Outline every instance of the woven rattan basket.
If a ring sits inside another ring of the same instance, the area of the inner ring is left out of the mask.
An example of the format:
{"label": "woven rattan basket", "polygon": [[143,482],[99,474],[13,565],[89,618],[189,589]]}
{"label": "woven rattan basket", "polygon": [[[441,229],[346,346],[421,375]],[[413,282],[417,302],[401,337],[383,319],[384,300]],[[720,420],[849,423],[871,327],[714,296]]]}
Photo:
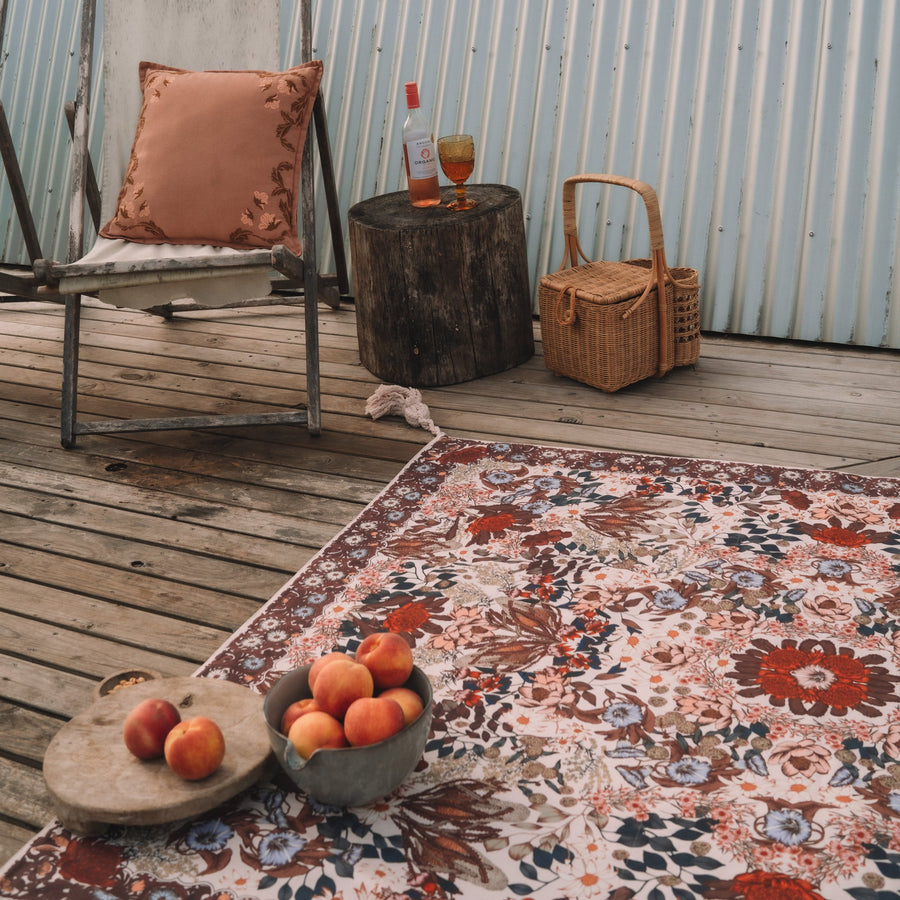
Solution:
{"label": "woven rattan basket", "polygon": [[[561,269],[542,278],[539,287],[540,318],[545,366],[554,372],[611,392],[651,376],[662,376],[674,367],[695,364],[700,352],[698,272],[688,268],[669,268],[666,263],[659,206],[654,188],[642,182],[614,175],[580,175],[565,180],[563,188],[563,217],[566,250]],[[578,241],[574,196],[576,184],[587,182],[599,182],[627,187],[641,194],[647,211],[652,257],[618,262],[588,261]],[[579,257],[587,261],[577,266]]]}

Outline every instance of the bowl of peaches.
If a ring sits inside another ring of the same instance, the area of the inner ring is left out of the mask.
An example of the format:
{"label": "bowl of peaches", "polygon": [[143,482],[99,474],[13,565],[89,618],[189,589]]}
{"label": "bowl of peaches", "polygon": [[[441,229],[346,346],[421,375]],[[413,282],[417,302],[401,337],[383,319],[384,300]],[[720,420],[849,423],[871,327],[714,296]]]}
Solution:
{"label": "bowl of peaches", "polygon": [[266,693],[263,709],[270,742],[277,761],[299,789],[318,802],[337,807],[365,805],[388,795],[406,779],[422,757],[431,725],[433,696],[429,678],[414,664],[411,648],[402,636],[388,631],[367,635],[353,654],[334,650],[311,663],[285,673]]}

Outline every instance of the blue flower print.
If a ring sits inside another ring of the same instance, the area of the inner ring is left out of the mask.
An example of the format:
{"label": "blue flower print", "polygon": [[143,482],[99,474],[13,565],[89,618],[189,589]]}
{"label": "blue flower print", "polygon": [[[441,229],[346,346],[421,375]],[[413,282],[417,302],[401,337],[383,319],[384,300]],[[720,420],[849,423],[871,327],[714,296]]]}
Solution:
{"label": "blue flower print", "polygon": [[687,599],[674,589],[666,589],[655,592],[653,598],[653,603],[658,607],[664,609],[676,610],[681,609],[687,605]]}
{"label": "blue flower print", "polygon": [[558,478],[550,476],[543,476],[535,479],[534,485],[538,490],[545,491],[553,491],[559,489],[561,483]]}
{"label": "blue flower print", "polygon": [[633,787],[640,790],[648,787],[646,777],[651,770],[647,767],[630,768],[623,766],[616,766],[616,769],[623,778]]}
{"label": "blue flower print", "polygon": [[617,742],[614,748],[606,751],[606,756],[612,758],[641,758],[646,755],[644,750],[624,740]]}
{"label": "blue flower print", "polygon": [[836,560],[831,559],[820,561],[817,565],[818,572],[822,575],[828,577],[834,577],[838,578],[848,574],[851,570],[851,566],[842,560]]}
{"label": "blue flower print", "polygon": [[749,570],[743,570],[733,574],[732,579],[739,587],[749,589],[756,589],[762,586],[764,580],[762,575],[757,572]]}
{"label": "blue flower print", "polygon": [[325,816],[327,817],[343,813],[342,812],[341,808],[320,802],[310,797],[306,799],[310,807],[316,814]]}
{"label": "blue flower print", "polygon": [[766,834],[769,838],[787,846],[796,846],[805,842],[810,836],[812,832],[812,827],[799,811],[791,809],[784,809],[780,810],[773,810],[766,814],[763,827]]}
{"label": "blue flower print", "polygon": [[265,661],[258,657],[246,657],[241,663],[242,667],[250,671],[259,671],[265,665]]}
{"label": "blue flower print", "polygon": [[[172,890],[164,887],[152,890],[147,896],[147,900],[179,900],[179,894]],[[108,897],[112,900],[116,900],[115,896],[103,894],[98,900],[104,900]]]}
{"label": "blue flower print", "polygon": [[672,780],[685,785],[705,783],[708,779],[711,771],[711,766],[709,762],[704,760],[686,758],[666,765],[666,773]]}
{"label": "blue flower print", "polygon": [[604,721],[617,728],[627,727],[628,725],[637,724],[641,722],[644,717],[640,708],[637,704],[626,702],[617,702],[608,707],[602,714]]}
{"label": "blue flower print", "polygon": [[684,580],[692,583],[703,584],[707,583],[709,580],[709,576],[705,573],[697,571],[689,571],[684,574]]}
{"label": "blue flower print", "polygon": [[285,830],[279,830],[263,837],[259,845],[258,855],[261,864],[265,866],[280,867],[288,864],[298,852],[306,846],[307,840],[293,832]]}
{"label": "blue flower print", "polygon": [[234,835],[233,829],[218,819],[198,823],[191,827],[186,836],[185,840],[187,845],[191,850],[210,852],[220,852]]}
{"label": "blue flower print", "polygon": [[764,776],[768,776],[768,768],[764,758],[760,753],[747,755],[745,762],[746,768],[757,775]]}
{"label": "blue flower print", "polygon": [[341,859],[352,867],[364,856],[364,847],[360,844],[351,844],[341,855]]}
{"label": "blue flower print", "polygon": [[854,767],[847,765],[840,767],[829,781],[829,785],[833,787],[842,787],[855,783],[858,777],[858,770]]}
{"label": "blue flower print", "polygon": [[489,473],[486,477],[487,481],[495,485],[506,484],[514,480],[514,476],[507,472],[499,471]]}
{"label": "blue flower print", "polygon": [[862,615],[871,616],[875,614],[879,611],[879,604],[871,602],[867,599],[859,597],[853,599]]}

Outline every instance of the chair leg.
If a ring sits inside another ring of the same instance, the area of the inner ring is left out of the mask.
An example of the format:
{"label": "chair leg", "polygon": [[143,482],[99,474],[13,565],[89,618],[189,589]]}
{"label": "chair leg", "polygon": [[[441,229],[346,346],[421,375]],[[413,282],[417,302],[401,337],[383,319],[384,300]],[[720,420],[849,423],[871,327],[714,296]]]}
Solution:
{"label": "chair leg", "polygon": [[61,444],[66,449],[72,449],[75,445],[75,425],[77,417],[77,393],[81,299],[80,294],[71,294],[65,296],[65,314],[61,403]]}
{"label": "chair leg", "polygon": [[319,161],[322,173],[331,234],[332,247],[335,259],[335,266],[338,284],[339,298],[337,303],[328,303],[337,309],[341,298],[349,298],[349,278],[335,177],[323,97],[319,91],[314,106],[314,126],[319,152]]}
{"label": "chair leg", "polygon": [[12,138],[4,108],[0,102],[0,153],[8,180],[10,190],[31,262],[43,256],[35,224],[27,197],[24,182],[13,145]]}
{"label": "chair leg", "polygon": [[317,298],[317,285],[318,277],[313,265],[306,266],[304,303],[307,382],[307,429],[312,436],[321,435],[321,398]]}

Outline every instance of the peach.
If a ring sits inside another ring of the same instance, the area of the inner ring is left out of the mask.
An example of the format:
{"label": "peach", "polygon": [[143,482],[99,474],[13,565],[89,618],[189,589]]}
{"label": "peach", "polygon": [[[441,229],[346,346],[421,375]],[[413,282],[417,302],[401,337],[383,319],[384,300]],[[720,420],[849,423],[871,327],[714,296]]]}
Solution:
{"label": "peach", "polygon": [[409,724],[413,721],[422,713],[424,706],[422,699],[416,692],[408,688],[402,687],[390,688],[380,693],[379,697],[391,699],[397,702],[403,711],[405,724]]}
{"label": "peach", "polygon": [[358,699],[352,703],[345,714],[344,729],[347,740],[353,746],[361,746],[377,743],[400,731],[405,725],[403,710],[395,700],[380,696]]}
{"label": "peach", "polygon": [[353,701],[365,697],[372,697],[374,690],[373,678],[366,666],[352,661],[348,663],[332,663],[323,667],[319,673],[312,692],[315,700],[321,710],[340,720]]}
{"label": "peach", "polygon": [[307,713],[295,720],[290,729],[288,737],[299,755],[304,759],[308,759],[317,749],[347,747],[347,742],[342,724],[334,717],[320,710],[316,710]]}
{"label": "peach", "polygon": [[223,761],[225,753],[225,740],[220,728],[213,720],[202,716],[198,716],[183,721],[174,726],[167,736],[164,749],[166,761],[171,769],[186,780],[195,781],[207,777],[217,770]]}
{"label": "peach", "polygon": [[324,667],[332,662],[354,662],[353,657],[341,651],[335,651],[324,655],[313,662],[308,673],[308,682],[310,691],[312,691],[319,673]]}
{"label": "peach", "polygon": [[413,657],[411,647],[402,636],[394,632],[379,632],[368,635],[361,643],[356,652],[356,661],[363,664],[371,671],[376,688],[383,689],[404,685],[411,673],[413,666]]}
{"label": "peach", "polygon": [[301,716],[309,712],[319,710],[318,706],[313,698],[304,698],[289,705],[282,717],[280,725],[281,734],[287,735],[293,722]]}
{"label": "peach", "polygon": [[170,701],[158,698],[148,698],[135,706],[127,715],[123,724],[123,739],[128,750],[136,757],[146,760],[163,756],[166,738],[170,731],[182,719],[178,710]]}

